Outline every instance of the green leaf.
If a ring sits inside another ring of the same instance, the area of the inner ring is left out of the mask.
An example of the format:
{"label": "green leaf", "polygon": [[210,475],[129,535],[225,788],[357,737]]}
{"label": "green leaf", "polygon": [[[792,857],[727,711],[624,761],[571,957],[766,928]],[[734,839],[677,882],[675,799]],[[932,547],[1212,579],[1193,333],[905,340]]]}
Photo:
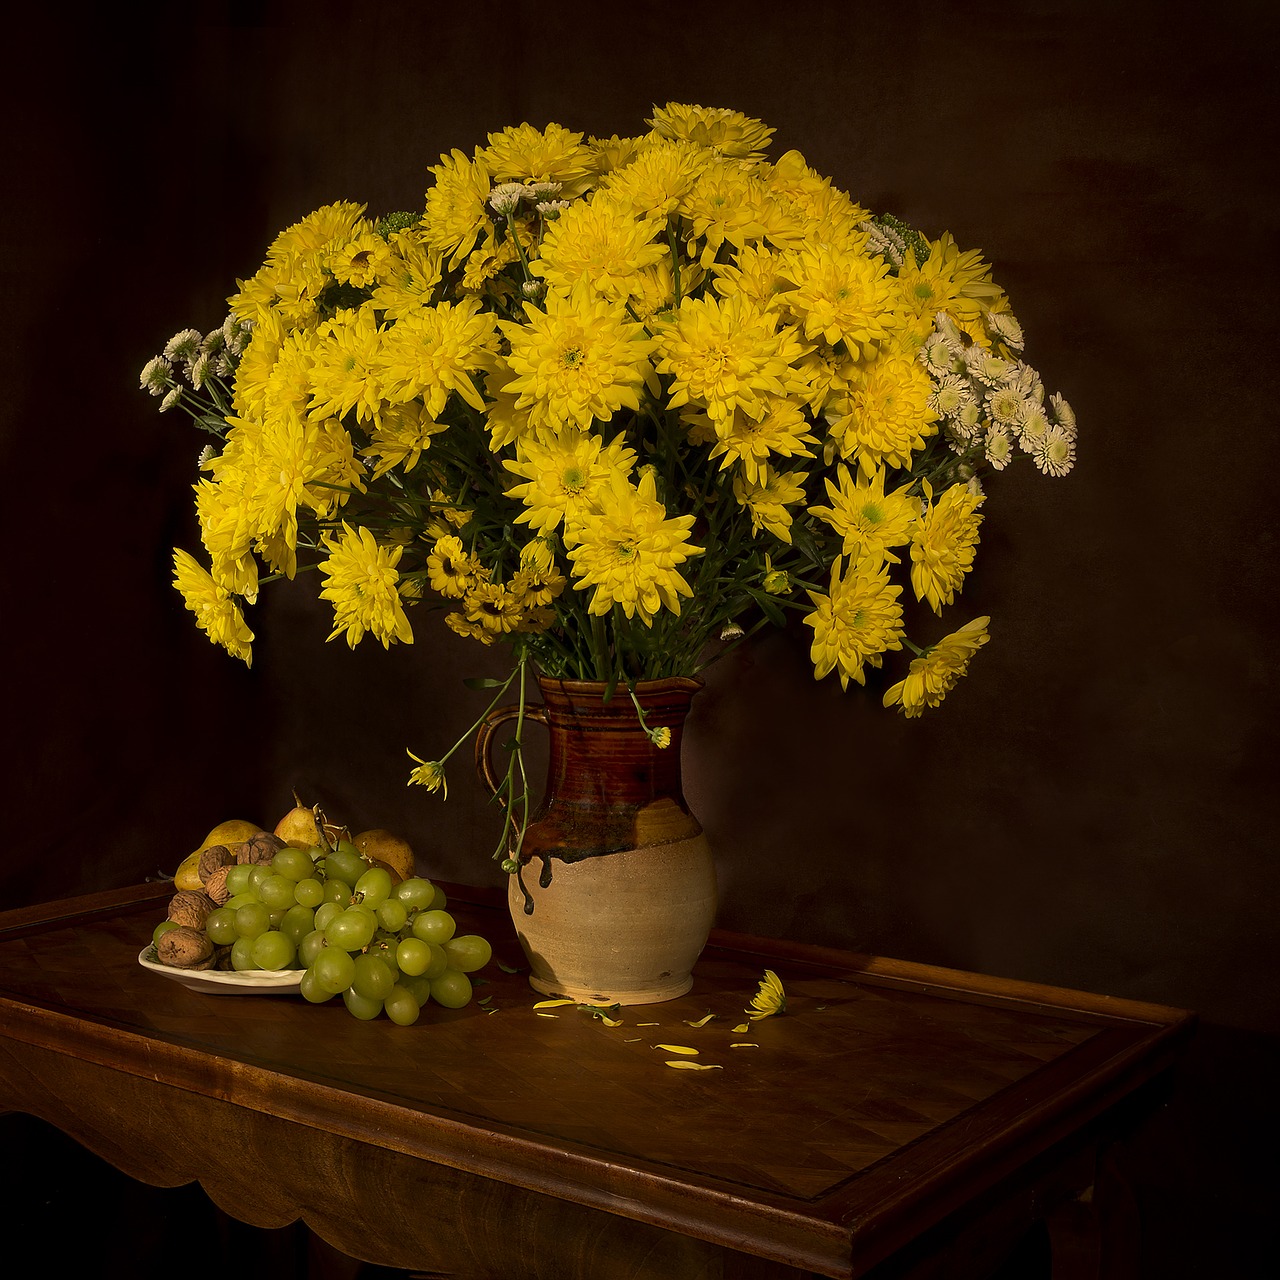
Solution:
{"label": "green leaf", "polygon": [[476,691],[500,687],[504,684],[504,681],[490,677],[471,677],[463,679],[463,684],[468,688]]}

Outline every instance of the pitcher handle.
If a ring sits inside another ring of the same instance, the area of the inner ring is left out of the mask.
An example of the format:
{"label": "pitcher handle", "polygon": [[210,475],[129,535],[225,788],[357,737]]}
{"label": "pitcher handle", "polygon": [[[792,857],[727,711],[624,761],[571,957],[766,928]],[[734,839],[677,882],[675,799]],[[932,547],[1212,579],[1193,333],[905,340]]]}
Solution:
{"label": "pitcher handle", "polygon": [[[522,709],[518,703],[494,708],[481,722],[475,738],[475,760],[477,773],[491,795],[496,795],[500,784],[491,762],[490,747],[493,736],[500,725],[519,716]],[[524,716],[545,725],[548,721],[545,705],[538,703],[525,703],[523,707]],[[505,800],[500,800],[505,807]]]}

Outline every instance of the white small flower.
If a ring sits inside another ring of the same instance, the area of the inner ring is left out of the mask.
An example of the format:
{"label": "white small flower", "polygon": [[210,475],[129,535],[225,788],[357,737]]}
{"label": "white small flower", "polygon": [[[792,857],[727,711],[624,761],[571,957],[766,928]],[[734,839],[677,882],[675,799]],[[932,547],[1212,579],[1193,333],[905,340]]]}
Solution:
{"label": "white small flower", "polygon": [[928,402],[931,409],[943,417],[953,417],[958,415],[967,407],[974,404],[974,396],[968,384],[961,378],[953,374],[949,374],[936,384]]}
{"label": "white small flower", "polygon": [[523,296],[533,301],[539,301],[544,295],[546,291],[546,285],[544,281],[535,279],[524,281],[521,287]]}
{"label": "white small flower", "polygon": [[1041,473],[1057,477],[1065,475],[1072,469],[1075,459],[1075,443],[1059,426],[1051,426],[1036,443],[1030,454]]}
{"label": "white small flower", "polygon": [[205,444],[197,458],[197,469],[202,470],[218,455],[212,445]]}
{"label": "white small flower", "polygon": [[997,471],[1005,469],[1013,457],[1013,441],[1007,428],[1000,425],[993,425],[987,433],[984,450],[984,454],[989,464]]}
{"label": "white small flower", "polygon": [[1060,395],[1055,394],[1050,397],[1050,403],[1055,421],[1071,438],[1075,438],[1077,427],[1075,414],[1066,399]]}
{"label": "white small flower", "polygon": [[904,263],[906,251],[905,239],[895,229],[866,220],[858,228],[867,235],[866,249],[870,252],[883,257],[899,267]]}
{"label": "white small flower", "polygon": [[211,370],[211,361],[209,355],[205,353],[200,353],[193,362],[190,371],[190,375],[193,387],[198,389],[202,387]]}
{"label": "white small flower", "polygon": [[536,206],[536,210],[544,219],[555,220],[562,211],[570,208],[570,202],[563,200],[539,201]]}
{"label": "white small flower", "polygon": [[163,353],[166,358],[172,361],[180,360],[189,363],[193,360],[199,351],[203,340],[202,336],[197,330],[188,328],[172,336],[163,349]]}
{"label": "white small flower", "polygon": [[1018,441],[1025,451],[1031,452],[1050,427],[1049,419],[1042,405],[1034,403],[1028,406],[1027,410],[1018,426]]}
{"label": "white small flower", "polygon": [[252,334],[253,324],[251,320],[240,320],[233,314],[229,314],[223,322],[222,329],[228,351],[238,356],[243,350]]}
{"label": "white small flower", "polygon": [[182,394],[182,387],[175,385],[164,397],[158,410],[162,413],[167,411],[179,402]]}
{"label": "white small flower", "polygon": [[554,181],[539,181],[526,184],[524,189],[527,196],[532,202],[546,201],[551,200],[558,196],[562,189],[562,184]]}
{"label": "white small flower", "polygon": [[919,359],[935,377],[944,377],[955,369],[957,362],[950,347],[941,334],[933,333],[923,344],[919,353]]}
{"label": "white small flower", "polygon": [[731,640],[739,638],[744,635],[744,630],[737,622],[729,622],[722,628],[719,639],[724,640]]}
{"label": "white small flower", "polygon": [[946,313],[939,311],[935,317],[935,332],[944,342],[954,358],[958,361],[963,360],[967,349],[962,335],[954,323]]}
{"label": "white small flower", "polygon": [[489,204],[498,215],[504,217],[514,214],[519,207],[526,193],[525,185],[521,183],[505,183],[493,188],[489,196]]}
{"label": "white small flower", "polygon": [[1002,383],[1015,368],[1012,363],[991,355],[982,348],[975,344],[964,351],[963,358],[965,367],[970,376],[990,387],[994,387]]}
{"label": "white small flower", "polygon": [[993,419],[998,423],[1007,426],[1017,426],[1022,422],[1028,410],[1028,403],[1025,397],[1015,386],[1005,384],[994,389],[987,400],[987,407]]}
{"label": "white small flower", "polygon": [[1021,351],[1025,341],[1022,327],[1011,313],[996,313],[988,312],[986,317],[988,329],[993,336],[1014,351]]}
{"label": "white small flower", "polygon": [[168,360],[161,356],[156,356],[147,362],[140,374],[140,387],[154,396],[162,396],[173,384],[172,366]]}

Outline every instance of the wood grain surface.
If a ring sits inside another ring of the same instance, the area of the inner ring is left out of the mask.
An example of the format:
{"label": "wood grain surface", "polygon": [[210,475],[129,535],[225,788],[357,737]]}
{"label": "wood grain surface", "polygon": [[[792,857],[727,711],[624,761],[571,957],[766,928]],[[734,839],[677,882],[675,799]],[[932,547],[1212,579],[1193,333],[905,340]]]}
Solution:
{"label": "wood grain surface", "polygon": [[[295,998],[198,995],[136,964],[170,891],[163,884],[0,915],[0,1108],[40,1115],[136,1178],[168,1187],[198,1179],[218,1204],[243,1221],[276,1227],[301,1218],[342,1250],[371,1261],[462,1278],[861,1275],[953,1220],[1025,1200],[1025,1215],[1041,1214],[1085,1188],[1107,1112],[1171,1063],[1192,1022],[1183,1012],[766,940],[714,935],[686,998],[622,1011],[615,1027],[573,1006],[539,1009],[523,975],[490,964],[472,1006],[455,1012],[431,1007],[413,1028],[354,1021],[337,1002],[314,1008]],[[504,910],[484,894],[448,887],[460,930],[486,934],[503,966],[523,964]],[[765,967],[776,970],[788,989],[788,1012],[733,1033]],[[709,1071],[674,1071],[662,1043],[690,1046]]]}

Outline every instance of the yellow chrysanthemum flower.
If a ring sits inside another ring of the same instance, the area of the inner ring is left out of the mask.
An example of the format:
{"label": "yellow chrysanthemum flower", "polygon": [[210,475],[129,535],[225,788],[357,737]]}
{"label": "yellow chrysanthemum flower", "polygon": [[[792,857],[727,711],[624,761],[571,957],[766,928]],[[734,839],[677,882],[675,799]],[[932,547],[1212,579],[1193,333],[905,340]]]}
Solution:
{"label": "yellow chrysanthemum flower", "polygon": [[521,548],[519,567],[508,585],[524,609],[540,608],[549,605],[563,593],[567,580],[557,565],[554,551],[546,538],[538,537]]}
{"label": "yellow chrysanthemum flower", "polygon": [[807,388],[804,394],[811,411],[816,414],[821,412],[829,402],[847,394],[856,382],[861,367],[844,347],[818,343],[798,362],[797,369],[806,378]]}
{"label": "yellow chrysanthemum flower", "polygon": [[245,623],[240,610],[230,592],[216,583],[208,572],[186,551],[174,548],[174,586],[180,591],[187,607],[195,616],[197,624],[213,642],[218,644],[233,656],[241,658],[247,665],[251,665],[252,653],[250,646],[254,636]]}
{"label": "yellow chrysanthemum flower", "polygon": [[788,508],[802,501],[804,497],[805,472],[776,472],[766,465],[761,467],[754,482],[741,475],[734,476],[733,491],[736,499],[750,514],[753,533],[758,533],[762,528],[789,545],[792,541],[791,528],[792,516]]}
{"label": "yellow chrysanthemum flower", "polygon": [[363,233],[329,255],[327,262],[328,269],[339,283],[359,288],[374,284],[384,270],[393,253],[385,239],[372,230]]}
{"label": "yellow chrysanthemum flower", "polygon": [[749,241],[763,240],[766,227],[761,215],[768,198],[768,191],[758,179],[747,173],[736,163],[721,161],[706,167],[678,206],[678,212],[689,229],[686,244],[687,252],[704,268],[709,268],[726,242],[739,252]]}
{"label": "yellow chrysanthemum flower", "polygon": [[621,305],[593,295],[584,281],[571,294],[549,293],[541,310],[532,304],[524,304],[528,323],[498,322],[511,344],[507,362],[516,377],[501,390],[517,393],[517,406],[529,408],[530,425],[559,427],[570,422],[587,429],[594,420],[607,421],[621,408],[639,410],[639,389],[653,376],[649,358],[656,346],[641,326],[628,320]]}
{"label": "yellow chrysanthemum flower", "polygon": [[462,600],[462,612],[468,621],[496,637],[505,636],[515,631],[522,621],[523,609],[520,599],[503,584],[491,581],[482,581],[474,584]]}
{"label": "yellow chrysanthemum flower", "polygon": [[686,141],[661,139],[647,143],[627,165],[612,170],[600,183],[599,192],[630,214],[664,219],[675,211],[694,183],[706,153],[695,144]]}
{"label": "yellow chrysanthemum flower", "polygon": [[523,502],[526,509],[515,518],[545,535],[563,524],[568,537],[595,511],[600,494],[618,480],[626,480],[637,457],[619,435],[608,445],[597,435],[572,428],[557,432],[541,430],[517,440],[515,460],[506,463],[509,470],[527,481],[509,488],[506,494]]}
{"label": "yellow chrysanthemum flower", "polygon": [[935,433],[938,413],[931,403],[932,383],[924,367],[897,347],[887,350],[868,365],[857,367],[846,394],[833,398],[825,410],[829,434],[842,457],[857,462],[864,475],[870,477],[885,466],[909,469],[913,451],[923,448],[927,437]]}
{"label": "yellow chrysanthemum flower", "polygon": [[[972,565],[979,538],[978,531],[983,518],[978,509],[984,499],[961,482],[946,489],[936,503],[928,505],[914,527],[911,545],[911,583],[917,599],[927,600],[935,613],[940,613],[943,606],[952,603]],[[926,484],[926,496],[931,501],[932,493]]]}
{"label": "yellow chrysanthemum flower", "polygon": [[621,477],[599,495],[599,512],[577,530],[577,543],[568,551],[578,589],[595,588],[587,612],[597,616],[608,614],[616,603],[628,618],[639,616],[648,626],[662,607],[680,614],[680,595],[691,596],[693,591],[677,567],[705,550],[688,542],[694,516],[667,517],[665,508],[656,498],[656,483],[652,471],[645,471],[637,487]]}
{"label": "yellow chrysanthemum flower", "polygon": [[944,233],[936,242],[930,242],[930,252],[924,263],[917,263],[914,250],[909,250],[896,280],[902,308],[913,316],[927,320],[931,324],[938,312],[945,312],[960,328],[969,329],[1002,295],[1000,288],[991,281],[989,266],[977,250],[960,251],[950,233]]}
{"label": "yellow chrysanthemum flower", "polygon": [[324,584],[318,595],[331,603],[335,613],[335,626],[328,639],[332,639],[343,633],[352,649],[368,632],[388,648],[393,640],[408,644],[413,642],[413,634],[397,586],[399,575],[396,568],[404,550],[403,546],[388,548],[379,544],[369,529],[362,527],[354,529],[344,522],[342,538],[325,535],[322,543],[329,554],[319,565]]}
{"label": "yellow chrysanthemum flower", "polygon": [[787,303],[801,319],[804,335],[811,340],[820,338],[832,346],[842,341],[850,353],[865,361],[902,326],[895,282],[883,260],[823,245],[807,245],[787,257],[788,272],[796,287],[787,296]]}
{"label": "yellow chrysanthemum flower", "polygon": [[804,389],[804,380],[792,365],[805,354],[792,329],[778,327],[776,316],[758,309],[745,295],[735,294],[722,300],[711,296],[683,299],[672,324],[664,328],[659,337],[658,371],[672,376],[671,409],[690,404],[702,406],[714,424],[729,418],[738,407],[757,420],[764,415],[766,395],[784,396]]}
{"label": "yellow chrysanthemum flower", "polygon": [[785,294],[792,286],[783,274],[779,255],[766,247],[748,245],[739,251],[730,262],[715,262],[711,268],[714,279],[712,285],[718,296],[727,297],[733,294],[744,294],[760,312],[775,311],[782,305]]}
{"label": "yellow chrysanthemum flower", "polygon": [[574,203],[547,227],[538,258],[530,267],[533,274],[545,280],[551,289],[568,295],[579,282],[585,282],[598,294],[610,299],[625,301],[633,291],[634,276],[668,256],[668,247],[656,238],[664,231],[661,221],[634,213],[596,194],[591,200]]}
{"label": "yellow chrysanthemum flower", "polygon": [[558,183],[565,197],[577,196],[587,189],[593,174],[595,157],[592,149],[583,143],[583,134],[571,131],[556,123],[550,123],[543,132],[526,123],[488,135],[488,144],[478,155],[498,183],[511,182],[529,183],[542,182]]}
{"label": "yellow chrysanthemum flower", "polygon": [[588,138],[588,145],[592,155],[592,168],[595,175],[602,176],[627,165],[637,156],[645,143],[645,139],[635,138],[622,138],[615,134],[606,139],[593,137]]}
{"label": "yellow chrysanthemum flower", "polygon": [[810,168],[801,153],[792,149],[762,171],[763,180],[780,207],[794,219],[804,224],[805,238],[813,244],[822,244],[843,250],[860,250],[866,241],[866,234],[859,226],[870,217],[869,211],[854,202],[843,192],[833,187],[831,181]]}
{"label": "yellow chrysanthemum flower", "polygon": [[776,974],[771,970],[765,970],[764,976],[748,1007],[744,1010],[753,1021],[785,1013],[787,1001],[784,986]]}
{"label": "yellow chrysanthemum flower", "polygon": [[363,456],[376,460],[372,479],[377,480],[395,468],[400,467],[407,473],[417,466],[423,452],[429,448],[431,437],[448,429],[447,425],[434,419],[420,402],[384,406],[373,429],[369,446],[362,451]]}
{"label": "yellow chrysanthemum flower", "polygon": [[907,718],[919,717],[925,709],[938,706],[954,686],[967,672],[970,659],[989,639],[988,629],[989,617],[982,615],[945,637],[911,662],[908,677],[889,688],[884,695],[883,704],[886,708],[897,706]]}
{"label": "yellow chrysanthemum flower", "polygon": [[476,584],[487,579],[487,572],[475,557],[467,553],[460,538],[455,535],[446,535],[436,539],[432,551],[426,561],[429,583],[432,589],[448,599],[462,599]]}
{"label": "yellow chrysanthemum flower", "polygon": [[381,346],[382,336],[372,307],[364,306],[357,310],[343,310],[320,327],[311,355],[310,375],[314,398],[308,414],[314,419],[341,418],[354,409],[358,422],[367,422],[377,414],[383,400]]}
{"label": "yellow chrysanthemum flower", "polygon": [[456,392],[471,407],[482,412],[486,406],[472,376],[493,367],[497,339],[494,315],[482,310],[479,300],[467,299],[457,304],[444,302],[435,307],[423,307],[399,320],[383,337],[378,353],[379,378],[386,398],[397,403],[421,398],[429,415],[437,418],[444,410],[450,395]]}
{"label": "yellow chrysanthemum flower", "polygon": [[423,244],[420,233],[403,231],[394,234],[389,241],[391,252],[381,261],[378,282],[371,300],[376,307],[384,312],[388,319],[397,320],[429,304],[442,275],[442,253]]}
{"label": "yellow chrysanthemum flower", "polygon": [[426,215],[422,235],[427,246],[446,256],[448,269],[454,268],[470,253],[480,232],[489,226],[486,204],[491,188],[489,170],[480,155],[473,161],[457,148],[447,156],[441,156],[441,163],[429,169],[435,181],[426,194]]}
{"label": "yellow chrysanthemum flower", "polygon": [[665,138],[686,140],[717,151],[726,156],[741,158],[756,158],[763,155],[775,130],[759,121],[734,110],[722,108],[707,108],[699,105],[670,102],[661,108],[655,107],[653,116],[647,121],[657,135]]}
{"label": "yellow chrysanthemum flower", "polygon": [[869,480],[856,479],[843,464],[838,470],[838,484],[827,478],[824,482],[831,506],[811,506],[808,511],[828,523],[843,540],[842,553],[855,559],[885,560],[898,564],[899,558],[890,548],[907,544],[911,539],[913,525],[920,512],[920,499],[909,495],[910,482],[885,495],[886,471],[879,468]]}
{"label": "yellow chrysanthemum flower", "polygon": [[422,785],[432,792],[440,791],[446,799],[448,789],[444,766],[440,760],[425,761],[410,751],[406,753],[416,762],[416,766],[410,773],[407,785]]}
{"label": "yellow chrysanthemum flower", "polygon": [[818,680],[836,669],[843,689],[847,689],[850,678],[861,684],[865,682],[864,670],[867,665],[880,667],[884,651],[901,649],[903,636],[902,611],[898,599],[902,588],[889,583],[887,564],[865,561],[849,565],[847,573],[841,573],[841,560],[838,556],[831,566],[829,593],[809,592],[814,608],[802,621],[814,630],[810,656]]}
{"label": "yellow chrysanthemum flower", "polygon": [[816,443],[800,405],[788,396],[765,395],[761,401],[762,414],[757,419],[738,408],[730,416],[715,422],[716,439],[709,455],[710,460],[722,456],[720,469],[724,470],[736,463],[748,482],[757,484],[772,457],[813,457],[806,445]]}

